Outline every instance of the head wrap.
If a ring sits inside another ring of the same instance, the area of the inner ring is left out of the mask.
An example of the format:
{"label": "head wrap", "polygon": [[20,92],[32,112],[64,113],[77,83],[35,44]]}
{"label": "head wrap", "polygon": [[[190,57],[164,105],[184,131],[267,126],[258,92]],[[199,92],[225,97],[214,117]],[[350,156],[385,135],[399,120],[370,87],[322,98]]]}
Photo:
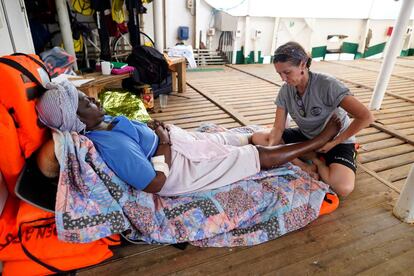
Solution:
{"label": "head wrap", "polygon": [[58,83],[50,83],[46,84],[46,89],[48,89],[37,102],[36,108],[38,112],[39,120],[47,126],[62,131],[69,131],[82,132],[87,126],[77,117],[78,100],[78,92],[75,86],[67,80]]}

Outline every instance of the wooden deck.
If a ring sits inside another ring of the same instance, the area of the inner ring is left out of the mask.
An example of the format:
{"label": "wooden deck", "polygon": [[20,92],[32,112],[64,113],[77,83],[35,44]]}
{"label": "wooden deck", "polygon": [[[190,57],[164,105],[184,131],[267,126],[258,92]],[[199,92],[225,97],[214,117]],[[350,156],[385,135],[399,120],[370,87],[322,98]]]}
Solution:
{"label": "wooden deck", "polygon": [[[360,132],[357,139],[361,145],[355,190],[351,195],[343,199],[338,210],[315,221],[303,229],[258,246],[238,248],[200,248],[189,246],[183,251],[170,246],[130,245],[116,249],[116,256],[109,262],[77,272],[82,275],[102,274],[107,275],[164,275],[168,274],[191,275],[227,274],[238,275],[303,275],[307,274],[340,275],[353,275],[357,273],[368,275],[382,274],[413,275],[414,241],[414,227],[401,222],[392,215],[392,209],[414,160],[414,58],[398,58],[381,110],[375,112],[376,122]],[[168,107],[161,113],[155,113],[152,117],[189,129],[194,129],[202,122],[212,122],[229,128],[249,124],[269,125],[273,123],[275,107],[273,103],[282,82],[271,65],[239,65],[222,67],[208,72],[193,72],[187,74],[187,93],[169,97]],[[375,60],[314,62],[312,70],[330,73],[342,80],[363,103],[368,104],[372,93],[381,63]]]}

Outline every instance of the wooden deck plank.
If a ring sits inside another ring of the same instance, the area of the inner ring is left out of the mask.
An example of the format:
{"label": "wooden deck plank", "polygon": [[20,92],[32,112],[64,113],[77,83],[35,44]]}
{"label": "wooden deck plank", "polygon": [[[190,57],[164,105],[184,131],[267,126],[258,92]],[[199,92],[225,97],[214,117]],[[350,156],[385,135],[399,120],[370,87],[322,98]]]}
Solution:
{"label": "wooden deck plank", "polygon": [[386,148],[392,146],[399,145],[405,143],[401,140],[396,138],[388,138],[390,139],[381,140],[373,142],[367,143],[369,144],[360,145],[360,150],[361,152],[368,151],[372,151],[374,150]]}
{"label": "wooden deck plank", "polygon": [[414,258],[414,249],[410,248],[412,249],[407,249],[403,254],[390,257],[385,257],[382,263],[368,269],[360,273],[361,276],[364,275],[410,275],[412,271],[408,270],[407,272],[407,267],[412,267],[412,262]]}
{"label": "wooden deck plank", "polygon": [[391,138],[392,136],[386,133],[380,132],[381,133],[377,133],[363,136],[358,138],[358,143],[362,145],[365,144],[372,142],[378,141],[380,140],[384,140],[388,138]]}
{"label": "wooden deck plank", "polygon": [[374,161],[365,163],[364,165],[368,168],[376,172],[408,164],[413,164],[414,162],[414,152],[410,152],[408,153],[394,156],[381,159],[381,160]]}
{"label": "wooden deck plank", "polygon": [[410,115],[406,116],[400,117],[389,119],[385,119],[381,120],[381,123],[387,125],[399,123],[408,122],[412,122],[414,119],[414,115]]}
{"label": "wooden deck plank", "polygon": [[383,149],[367,152],[361,152],[358,157],[361,163],[365,163],[369,162],[374,161],[388,157],[390,157],[414,151],[414,146],[413,146],[409,144],[404,144],[393,147],[390,147]]}
{"label": "wooden deck plank", "polygon": [[381,177],[392,182],[395,182],[400,180],[405,179],[409,172],[412,166],[412,164],[408,164],[401,166],[380,172],[377,174]]}
{"label": "wooden deck plank", "polygon": [[366,128],[360,131],[357,135],[357,137],[361,137],[366,135],[378,133],[381,131],[377,129],[372,127],[367,127],[369,128]]}
{"label": "wooden deck plank", "polygon": [[278,273],[292,275],[299,272],[310,275],[323,274],[328,275],[337,274],[342,274],[353,275],[381,264],[386,260],[412,248],[406,243],[406,239],[412,239],[414,234],[408,225],[397,224],[375,232],[375,234],[368,235],[349,243],[344,247],[340,248],[330,248],[321,255],[313,257],[278,270]]}
{"label": "wooden deck plank", "polygon": [[406,179],[408,178],[404,178],[393,182],[393,185],[397,187],[400,191],[402,190],[406,182]]}

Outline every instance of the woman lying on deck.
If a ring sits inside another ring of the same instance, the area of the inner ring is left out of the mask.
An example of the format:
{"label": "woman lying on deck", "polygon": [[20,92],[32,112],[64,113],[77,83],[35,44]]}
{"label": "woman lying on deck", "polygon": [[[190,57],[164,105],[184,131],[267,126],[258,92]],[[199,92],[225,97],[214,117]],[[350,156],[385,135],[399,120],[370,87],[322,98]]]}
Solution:
{"label": "woman lying on deck", "polygon": [[320,148],[332,139],[338,132],[341,127],[339,119],[335,116],[330,119],[321,133],[314,138],[301,143],[268,147],[250,144],[253,137],[239,134],[225,133],[210,133],[188,132],[173,125],[166,125],[157,121],[152,121],[147,124],[130,120],[123,116],[108,118],[95,100],[78,91],[71,83],[65,82],[61,84],[48,84],[49,89],[40,99],[37,104],[39,119],[48,127],[62,131],[73,131],[85,134],[93,143],[105,162],[119,178],[138,189],[146,192],[169,196],[222,187],[257,173],[262,169],[268,169],[285,163],[306,153]]}

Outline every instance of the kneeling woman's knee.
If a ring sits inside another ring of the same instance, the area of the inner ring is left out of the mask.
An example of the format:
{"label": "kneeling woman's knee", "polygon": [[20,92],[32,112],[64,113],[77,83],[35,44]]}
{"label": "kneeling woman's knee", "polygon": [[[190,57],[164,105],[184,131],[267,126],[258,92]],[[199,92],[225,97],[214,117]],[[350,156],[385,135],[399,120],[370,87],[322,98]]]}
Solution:
{"label": "kneeling woman's knee", "polygon": [[350,181],[346,183],[341,183],[338,185],[336,185],[336,187],[335,192],[340,196],[347,196],[353,191],[355,186],[354,181]]}

